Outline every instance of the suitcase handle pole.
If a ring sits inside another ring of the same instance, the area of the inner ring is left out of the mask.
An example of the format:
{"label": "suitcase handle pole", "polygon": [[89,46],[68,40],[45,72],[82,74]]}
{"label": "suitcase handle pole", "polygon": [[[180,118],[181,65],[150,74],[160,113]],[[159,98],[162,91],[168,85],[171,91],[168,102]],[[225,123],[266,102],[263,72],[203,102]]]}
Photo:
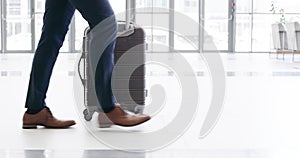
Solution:
{"label": "suitcase handle pole", "polygon": [[133,0],[126,0],[126,6],[125,21],[117,21],[121,23],[122,24],[117,27],[119,27],[118,30],[119,28],[117,35],[119,37],[126,37],[132,35],[134,32],[134,27],[132,22],[131,21],[131,1]]}
{"label": "suitcase handle pole", "polygon": [[129,30],[131,18],[130,15],[131,17],[131,0],[126,0],[126,20],[125,29],[128,30]]}

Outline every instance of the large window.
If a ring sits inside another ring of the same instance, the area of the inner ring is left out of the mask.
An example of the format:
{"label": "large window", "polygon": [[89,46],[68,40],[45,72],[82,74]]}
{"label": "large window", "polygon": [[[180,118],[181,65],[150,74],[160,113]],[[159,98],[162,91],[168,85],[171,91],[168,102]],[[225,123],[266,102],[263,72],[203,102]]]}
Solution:
{"label": "large window", "polygon": [[32,45],[31,36],[31,17],[29,7],[30,9],[30,5],[29,1],[17,0],[16,0],[5,1],[7,2],[3,5],[5,6],[5,11],[2,11],[3,15],[2,14],[2,19],[5,24],[4,28],[5,28],[5,34],[6,48],[8,50],[19,50],[17,51],[26,50],[31,50]]}
{"label": "large window", "polygon": [[300,11],[297,7],[300,5],[300,1],[296,0],[288,0],[290,1],[282,0],[237,0],[236,23],[236,45],[235,49],[239,52],[269,52],[273,45],[272,41],[271,32],[271,24],[280,22],[284,23],[298,21],[300,20]]}
{"label": "large window", "polygon": [[207,35],[202,37],[204,37],[203,42],[203,50],[206,51],[214,50],[215,48],[211,46],[210,41],[212,40],[217,49],[220,50],[227,51],[229,48],[228,41],[229,43],[229,23],[231,19],[231,16],[229,19],[228,14],[229,14],[228,7],[229,0],[221,0],[223,1],[216,0],[203,0],[203,9],[201,19],[202,20],[204,25],[203,28]]}
{"label": "large window", "polygon": [[[212,40],[218,49],[227,52],[235,51],[238,52],[269,52],[272,47],[271,24],[278,22],[289,22],[300,21],[300,12],[298,8],[300,1],[296,0],[230,0],[132,0],[135,9],[133,19],[138,24],[144,26],[146,32],[149,51],[165,52],[174,49],[188,52],[201,50],[206,51],[211,51],[207,46],[207,41]],[[0,31],[1,29],[0,47],[3,52],[33,52],[37,45],[41,32],[45,0],[2,0],[0,9],[1,19]],[[63,46],[60,51],[63,52],[77,52],[81,50],[82,37],[84,30],[88,25],[86,21],[81,17],[80,13],[76,12]],[[187,16],[200,24],[204,28],[190,28],[187,23],[185,36],[198,42],[198,46],[193,45],[181,35],[168,30],[177,29],[182,22],[176,18],[176,11]],[[125,0],[109,0],[116,14],[121,13],[125,11]],[[234,12],[230,8],[232,2],[236,3]],[[168,47],[159,47],[158,44],[166,45]],[[163,28],[156,28],[157,25],[163,26]]]}
{"label": "large window", "polygon": [[[169,28],[170,25],[169,22],[170,13],[168,9],[169,7],[169,0],[136,0],[136,16],[135,14],[136,23],[142,26],[144,26],[146,34],[146,40],[148,44],[148,50],[151,51],[158,51],[162,52],[169,51],[169,49],[165,49],[168,47],[159,47],[162,45],[169,46],[169,37],[170,35],[168,30],[163,28]],[[162,30],[160,29],[154,26],[162,26]]]}
{"label": "large window", "polygon": [[[199,0],[175,0],[175,11],[181,14],[183,14],[193,20],[194,22],[199,23]],[[176,34],[174,34],[174,46],[175,50],[185,50],[192,51],[199,50],[199,45],[191,45],[189,41],[185,39],[180,35]],[[187,30],[181,32],[184,32],[183,36],[198,42],[199,43],[200,32],[200,28],[198,27],[194,27],[190,25],[187,25]],[[174,29],[177,30],[177,28],[181,26],[186,25],[183,21],[184,19],[177,18],[175,13]]]}

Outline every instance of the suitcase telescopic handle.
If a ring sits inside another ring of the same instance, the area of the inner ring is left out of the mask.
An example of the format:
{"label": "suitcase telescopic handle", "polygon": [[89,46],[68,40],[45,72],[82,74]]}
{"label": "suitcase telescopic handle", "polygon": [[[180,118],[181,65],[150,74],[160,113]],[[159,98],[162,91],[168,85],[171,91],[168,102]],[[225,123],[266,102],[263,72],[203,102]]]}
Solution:
{"label": "suitcase telescopic handle", "polygon": [[125,17],[125,21],[118,21],[119,25],[118,25],[119,27],[117,35],[119,37],[126,37],[132,35],[134,32],[134,26],[131,20],[131,11],[132,7],[131,9],[132,0],[126,0],[126,8]]}
{"label": "suitcase telescopic handle", "polygon": [[127,30],[129,30],[130,26],[131,18],[131,0],[126,0],[126,15],[125,19],[126,17],[125,28]]}

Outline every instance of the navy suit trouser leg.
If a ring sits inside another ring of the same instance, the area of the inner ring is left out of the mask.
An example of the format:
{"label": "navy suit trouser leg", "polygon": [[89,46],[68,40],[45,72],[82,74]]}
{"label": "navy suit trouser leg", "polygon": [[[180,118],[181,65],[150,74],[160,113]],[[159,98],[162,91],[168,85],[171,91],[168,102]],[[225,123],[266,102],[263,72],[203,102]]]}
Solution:
{"label": "navy suit trouser leg", "polygon": [[[27,108],[27,112],[33,114],[38,112],[47,106],[46,105],[45,100],[53,68],[59,52],[65,38],[70,23],[76,9],[80,12],[91,28],[92,28],[106,18],[113,15],[114,13],[108,1],[109,0],[90,0],[86,1],[78,0],[46,0],[44,17],[43,18],[43,24],[42,33],[34,56],[31,71],[25,106]],[[113,54],[115,44],[115,40],[107,46],[97,66],[95,80],[95,87],[97,92],[97,96],[104,112],[109,112],[113,109],[116,102],[111,89],[111,75],[114,67]]]}

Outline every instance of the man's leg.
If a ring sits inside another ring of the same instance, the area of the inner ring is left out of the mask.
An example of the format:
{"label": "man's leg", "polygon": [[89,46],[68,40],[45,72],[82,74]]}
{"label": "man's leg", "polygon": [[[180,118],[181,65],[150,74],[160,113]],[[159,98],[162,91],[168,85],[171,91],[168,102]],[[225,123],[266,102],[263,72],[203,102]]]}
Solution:
{"label": "man's leg", "polygon": [[71,120],[59,120],[54,117],[48,107],[46,107],[45,98],[53,68],[58,55],[59,50],[62,45],[75,9],[69,2],[68,0],[46,0],[45,12],[43,21],[44,23],[41,36],[33,61],[29,84],[27,97],[25,106],[27,109],[23,117],[23,128],[37,128],[38,124],[50,128],[66,128],[71,126],[75,124],[75,121]]}
{"label": "man's leg", "polygon": [[[91,30],[89,34],[91,38],[90,45],[89,55],[87,56],[94,58],[94,56],[101,55],[101,58],[94,64],[98,64],[96,66],[91,62],[91,66],[92,65],[96,67],[95,77],[95,85],[96,93],[102,109],[105,113],[100,112],[98,116],[98,120],[101,127],[108,127],[111,125],[115,124],[123,126],[134,126],[142,123],[150,119],[150,117],[146,115],[132,115],[124,111],[117,103],[113,95],[111,85],[111,79],[114,66],[114,50],[117,27],[116,20],[113,12],[108,0],[91,0],[87,1],[79,0],[70,0],[71,3],[80,11],[82,15],[88,22],[90,26]],[[107,48],[103,48],[104,45]]]}
{"label": "man's leg", "polygon": [[30,78],[27,96],[25,107],[27,108],[27,113],[32,114],[38,113],[40,111],[46,106],[45,102],[46,94],[49,84],[50,79],[54,65],[58,55],[59,50],[63,43],[66,34],[68,30],[68,27],[74,13],[75,9],[68,0],[46,0],[45,10],[43,22],[42,34],[36,51],[34,56]]}
{"label": "man's leg", "polygon": [[[101,106],[101,109],[105,112],[109,112],[113,110],[115,106],[116,102],[112,92],[111,83],[111,78],[114,66],[114,56],[113,51],[114,53],[115,40],[115,36],[111,43],[108,43],[106,48],[105,48],[96,68],[95,77],[93,81],[95,81],[95,88],[98,100]],[[114,18],[114,13],[108,1],[109,0],[91,0],[87,1],[77,0],[70,0],[70,1],[82,15],[85,20],[89,23],[90,28],[94,33],[93,29],[100,23],[109,18],[112,18],[111,22],[116,24],[111,26],[113,27],[108,28],[104,26],[103,28],[99,28],[100,32],[93,34],[94,38],[104,38],[105,29],[115,31],[117,30],[116,22]],[[102,41],[99,45],[103,44]],[[95,53],[101,53],[100,51]]]}

